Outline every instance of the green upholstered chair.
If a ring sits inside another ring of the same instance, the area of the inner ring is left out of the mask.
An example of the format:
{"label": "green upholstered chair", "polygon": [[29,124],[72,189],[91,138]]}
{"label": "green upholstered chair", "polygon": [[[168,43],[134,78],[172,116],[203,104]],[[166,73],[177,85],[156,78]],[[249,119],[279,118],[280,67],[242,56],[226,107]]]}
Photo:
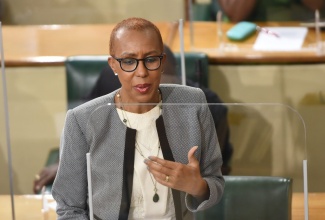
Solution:
{"label": "green upholstered chair", "polygon": [[196,21],[207,21],[216,20],[212,18],[213,14],[213,10],[212,5],[213,7],[212,3],[194,3],[192,6],[192,10],[193,20]]}
{"label": "green upholstered chair", "polygon": [[57,161],[58,163],[59,157],[59,148],[57,147],[58,148],[54,148],[50,150],[45,166],[49,166],[56,163]]}
{"label": "green upholstered chair", "polygon": [[278,177],[250,176],[225,176],[225,187],[224,194],[220,203],[204,211],[196,213],[196,219],[199,220],[277,220],[290,220],[291,218],[292,181],[290,178]]}
{"label": "green upholstered chair", "polygon": [[101,71],[104,67],[108,65],[108,56],[92,55],[84,55],[80,56],[69,56],[65,62],[66,73],[67,87],[67,95],[68,107],[69,109],[77,106],[83,103],[86,97],[94,86],[99,76]]}
{"label": "green upholstered chair", "polygon": [[[186,78],[198,84],[199,87],[203,86],[207,88],[208,88],[209,63],[209,60],[207,54],[200,52],[185,52],[184,55],[185,62]],[[174,53],[177,63],[178,74],[180,77],[181,73],[181,54],[179,53]]]}

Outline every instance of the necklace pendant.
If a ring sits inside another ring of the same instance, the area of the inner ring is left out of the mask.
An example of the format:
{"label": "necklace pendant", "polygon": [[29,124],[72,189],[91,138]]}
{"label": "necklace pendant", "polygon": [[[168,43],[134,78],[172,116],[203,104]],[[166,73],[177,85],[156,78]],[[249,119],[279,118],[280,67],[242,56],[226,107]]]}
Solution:
{"label": "necklace pendant", "polygon": [[159,196],[156,192],[153,197],[153,202],[157,203],[159,200]]}

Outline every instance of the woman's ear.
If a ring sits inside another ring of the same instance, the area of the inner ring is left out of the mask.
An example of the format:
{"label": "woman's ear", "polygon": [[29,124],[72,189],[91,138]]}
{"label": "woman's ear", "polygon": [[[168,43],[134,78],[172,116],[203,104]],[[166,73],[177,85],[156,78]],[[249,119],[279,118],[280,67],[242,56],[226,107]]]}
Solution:
{"label": "woman's ear", "polygon": [[116,75],[117,72],[116,71],[114,59],[112,56],[109,56],[108,59],[108,63],[111,68]]}
{"label": "woman's ear", "polygon": [[167,63],[166,64],[167,58],[167,57],[166,53],[161,54],[163,55],[163,57],[161,61],[162,70],[162,74],[163,73]]}
{"label": "woman's ear", "polygon": [[165,64],[167,57],[166,53],[161,54],[163,55],[162,64]]}

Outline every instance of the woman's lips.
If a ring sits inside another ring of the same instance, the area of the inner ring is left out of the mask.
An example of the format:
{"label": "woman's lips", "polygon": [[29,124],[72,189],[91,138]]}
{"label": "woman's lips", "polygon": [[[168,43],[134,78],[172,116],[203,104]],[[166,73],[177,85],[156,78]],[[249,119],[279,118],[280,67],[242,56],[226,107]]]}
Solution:
{"label": "woman's lips", "polygon": [[150,84],[139,84],[135,86],[135,88],[138,92],[143,93],[144,93],[148,92],[150,88]]}

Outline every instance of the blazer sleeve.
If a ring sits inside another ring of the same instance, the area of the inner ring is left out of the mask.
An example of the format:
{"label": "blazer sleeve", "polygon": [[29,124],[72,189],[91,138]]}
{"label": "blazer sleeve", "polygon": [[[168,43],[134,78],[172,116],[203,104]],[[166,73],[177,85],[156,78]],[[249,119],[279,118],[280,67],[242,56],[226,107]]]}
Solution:
{"label": "blazer sleeve", "polygon": [[[186,194],[186,206],[190,211],[195,212],[203,210],[208,208],[212,206],[220,201],[223,194],[224,186],[224,179],[221,172],[222,160],[222,156],[213,120],[211,113],[207,104],[202,104],[199,116],[200,120],[201,145],[200,158],[200,169],[202,177],[204,178],[208,185],[210,195],[208,199],[200,203],[192,196],[190,194]],[[203,94],[202,100],[203,99],[202,103],[206,103],[205,99]]]}
{"label": "blazer sleeve", "polygon": [[52,194],[57,203],[57,212],[59,220],[74,219],[88,219],[87,190],[87,183],[86,154],[89,150],[85,136],[81,129],[81,125],[76,118],[74,110],[68,110],[65,123],[61,139],[60,148],[60,161],[58,171],[52,189]]}

